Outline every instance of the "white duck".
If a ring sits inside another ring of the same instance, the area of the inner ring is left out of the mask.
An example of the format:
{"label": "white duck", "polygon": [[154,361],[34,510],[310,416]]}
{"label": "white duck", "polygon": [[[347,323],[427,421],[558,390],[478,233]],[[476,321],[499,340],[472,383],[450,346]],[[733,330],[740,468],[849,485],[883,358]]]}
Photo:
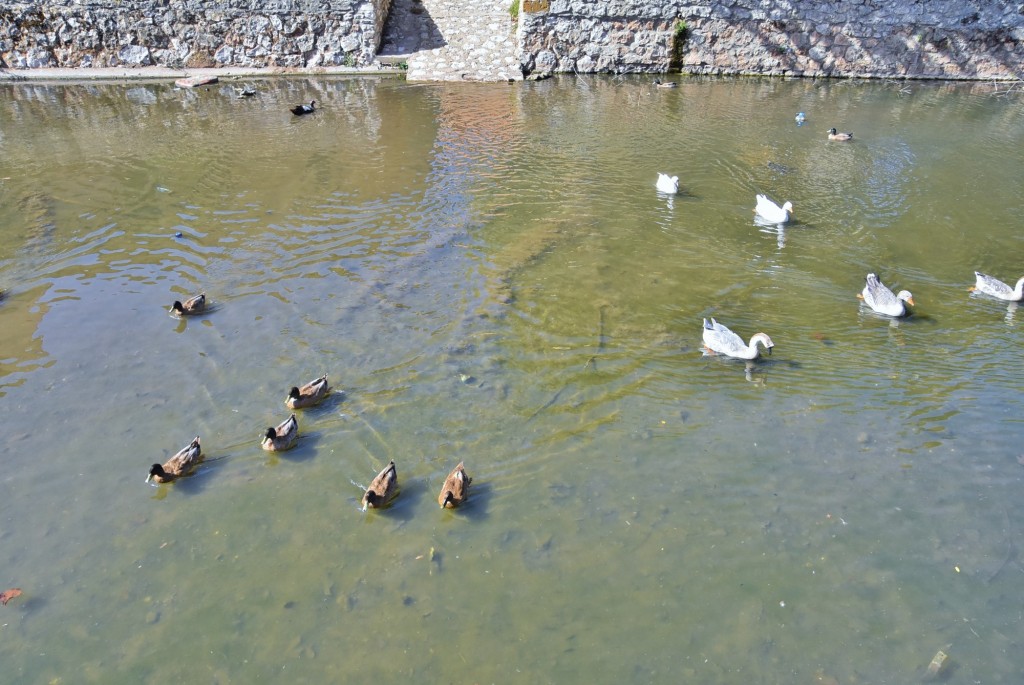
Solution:
{"label": "white duck", "polygon": [[669,176],[666,174],[659,172],[656,185],[656,189],[660,192],[668,194],[677,194],[679,187],[678,176]]}
{"label": "white duck", "polygon": [[907,310],[905,304],[914,305],[912,294],[906,290],[902,290],[896,295],[882,283],[874,273],[869,273],[866,277],[866,284],[859,297],[875,312],[894,317],[901,317],[907,314]]}
{"label": "white duck", "polygon": [[757,333],[751,337],[749,344],[745,343],[740,336],[731,331],[728,327],[718,322],[713,318],[709,321],[705,318],[703,322],[703,341],[706,348],[712,352],[735,358],[750,360],[758,358],[760,353],[758,346],[760,344],[764,346],[769,355],[774,344],[768,335],[762,332]]}
{"label": "white duck", "polygon": [[991,276],[975,271],[976,285],[970,290],[978,291],[999,299],[1013,301],[1021,301],[1024,297],[1024,276],[1017,281],[1016,286],[1012,288],[1007,284]]}
{"label": "white duck", "polygon": [[793,207],[792,203],[787,201],[781,207],[761,193],[756,196],[757,203],[754,211],[757,216],[768,222],[778,224],[785,223],[789,221]]}

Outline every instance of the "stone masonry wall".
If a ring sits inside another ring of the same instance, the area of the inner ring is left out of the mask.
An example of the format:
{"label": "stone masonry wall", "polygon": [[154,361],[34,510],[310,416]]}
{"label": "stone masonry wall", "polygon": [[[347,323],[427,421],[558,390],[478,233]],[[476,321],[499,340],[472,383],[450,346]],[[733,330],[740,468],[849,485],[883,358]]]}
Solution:
{"label": "stone masonry wall", "polygon": [[[761,74],[827,76],[862,76],[967,79],[1018,79],[1024,77],[1024,1],[988,0],[521,0],[517,38],[523,72],[664,72],[674,70],[698,74]],[[277,67],[364,66],[373,63],[392,0],[0,0],[0,68],[143,66],[194,67]],[[472,14],[472,3],[454,4]]]}
{"label": "stone masonry wall", "polygon": [[29,2],[1,1],[0,11],[0,66],[11,68],[141,66],[196,67],[240,66],[247,67],[275,67],[360,66],[373,63],[391,0],[49,0]]}
{"label": "stone masonry wall", "polygon": [[973,79],[1020,79],[1024,74],[1024,3],[988,0],[712,0],[707,2],[676,0],[522,0],[519,33],[522,66],[525,72],[660,72],[676,69],[694,74],[752,74]]}

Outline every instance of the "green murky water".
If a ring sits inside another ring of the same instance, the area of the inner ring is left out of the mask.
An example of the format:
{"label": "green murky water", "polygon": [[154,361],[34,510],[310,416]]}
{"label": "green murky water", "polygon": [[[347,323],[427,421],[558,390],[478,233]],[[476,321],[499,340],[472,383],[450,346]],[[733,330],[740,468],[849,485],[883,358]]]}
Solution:
{"label": "green murky water", "polygon": [[[917,682],[936,650],[950,646],[949,682],[1019,682],[1024,530],[1021,316],[1016,306],[968,294],[975,268],[1013,282],[1024,273],[1024,111],[1020,95],[996,96],[994,86],[762,80],[686,80],[678,90],[655,90],[647,79],[580,78],[511,85],[411,85],[395,79],[262,80],[257,97],[239,99],[230,83],[188,92],[162,84],[6,84],[0,99],[0,289],[0,588],[21,587],[23,595],[0,607],[0,664],[11,683],[493,682],[894,683]],[[325,371],[338,390],[325,404],[300,413],[299,447],[269,457],[257,444],[266,427],[286,418],[285,391]],[[776,342],[773,356],[750,367],[700,355],[701,318],[713,315],[746,337],[762,329]],[[855,298],[868,271],[915,295],[915,316],[895,322],[863,312]],[[167,458],[199,434],[207,460],[193,477],[157,488],[143,484],[150,464]],[[390,458],[396,461],[402,489],[392,508],[359,513],[360,490]],[[445,473],[462,458],[475,481],[469,506],[455,513],[439,510],[435,499]],[[751,210],[758,192],[795,204],[795,221],[783,230],[756,225]],[[214,306],[209,315],[180,322],[165,313],[172,301],[204,290]],[[680,175],[681,195],[666,199],[653,189],[658,171]],[[322,107],[313,117],[292,117],[287,107],[314,98]],[[827,142],[830,126],[856,132],[852,145]]]}

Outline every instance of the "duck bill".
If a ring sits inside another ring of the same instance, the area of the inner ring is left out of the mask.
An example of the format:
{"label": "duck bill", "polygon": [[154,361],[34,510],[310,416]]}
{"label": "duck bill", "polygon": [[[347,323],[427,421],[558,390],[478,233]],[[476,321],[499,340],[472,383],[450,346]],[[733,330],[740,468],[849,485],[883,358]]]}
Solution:
{"label": "duck bill", "polygon": [[906,300],[906,303],[912,306],[916,305],[915,304],[913,298],[911,297]]}

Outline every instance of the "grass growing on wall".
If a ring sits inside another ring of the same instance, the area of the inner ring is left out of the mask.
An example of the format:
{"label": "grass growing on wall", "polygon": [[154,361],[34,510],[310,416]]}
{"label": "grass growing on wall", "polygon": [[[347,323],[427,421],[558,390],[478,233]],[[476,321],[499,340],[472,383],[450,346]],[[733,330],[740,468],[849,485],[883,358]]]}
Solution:
{"label": "grass growing on wall", "polygon": [[513,22],[518,22],[520,7],[521,0],[512,0],[509,10],[511,18]]}
{"label": "grass growing on wall", "polygon": [[677,19],[672,29],[671,49],[670,70],[674,71],[678,71],[682,69],[685,42],[689,34],[689,27],[687,22],[681,19]]}

